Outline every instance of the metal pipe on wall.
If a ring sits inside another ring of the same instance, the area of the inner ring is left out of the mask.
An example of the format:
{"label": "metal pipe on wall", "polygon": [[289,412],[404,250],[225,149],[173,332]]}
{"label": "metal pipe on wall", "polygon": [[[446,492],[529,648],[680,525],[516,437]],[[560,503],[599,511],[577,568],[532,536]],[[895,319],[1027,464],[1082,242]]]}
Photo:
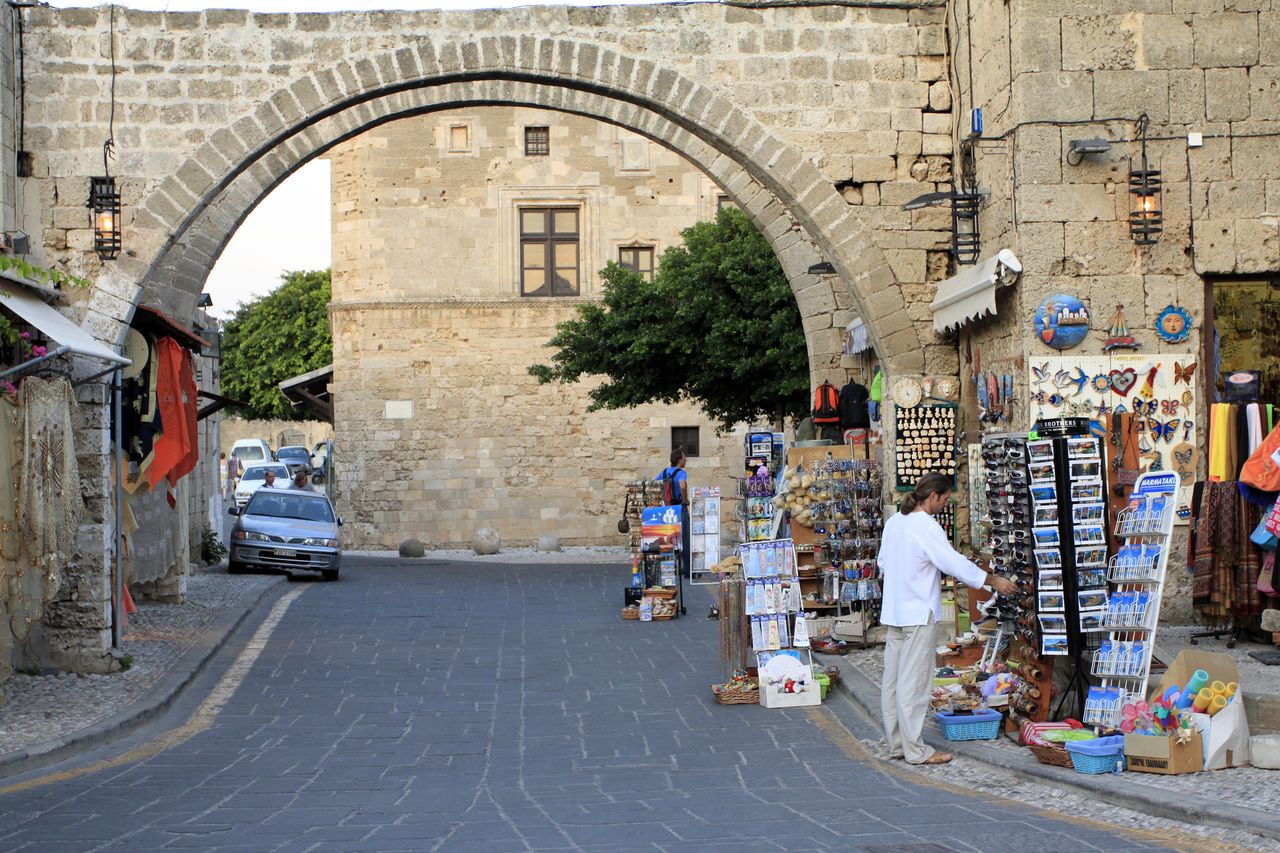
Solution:
{"label": "metal pipe on wall", "polygon": [[114,491],[114,569],[112,599],[112,644],[114,649],[120,649],[121,645],[123,626],[122,612],[124,608],[123,598],[122,517],[123,486],[121,481],[123,473],[122,404],[122,370],[118,368],[112,373],[113,419],[114,451],[112,455]]}

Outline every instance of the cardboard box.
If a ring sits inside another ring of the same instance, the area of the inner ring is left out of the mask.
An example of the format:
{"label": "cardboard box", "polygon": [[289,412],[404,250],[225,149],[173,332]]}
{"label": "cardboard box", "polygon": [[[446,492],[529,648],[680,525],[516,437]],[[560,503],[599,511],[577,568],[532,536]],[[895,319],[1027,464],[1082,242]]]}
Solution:
{"label": "cardboard box", "polygon": [[1198,772],[1203,768],[1203,747],[1200,734],[1197,730],[1186,743],[1180,743],[1172,736],[1156,736],[1128,733],[1124,735],[1124,752],[1127,759],[1127,769],[1132,771],[1171,775]]}
{"label": "cardboard box", "polygon": [[[1234,699],[1221,711],[1211,717],[1205,714],[1190,714],[1191,721],[1198,730],[1203,744],[1204,769],[1219,769],[1248,764],[1250,759],[1248,729],[1243,700],[1244,686],[1240,685]],[[1240,678],[1233,658],[1227,655],[1188,649],[1179,653],[1164,675],[1160,683],[1152,692],[1150,698],[1159,698],[1170,685],[1184,687],[1196,669],[1204,669],[1209,675],[1210,681],[1239,682]]]}

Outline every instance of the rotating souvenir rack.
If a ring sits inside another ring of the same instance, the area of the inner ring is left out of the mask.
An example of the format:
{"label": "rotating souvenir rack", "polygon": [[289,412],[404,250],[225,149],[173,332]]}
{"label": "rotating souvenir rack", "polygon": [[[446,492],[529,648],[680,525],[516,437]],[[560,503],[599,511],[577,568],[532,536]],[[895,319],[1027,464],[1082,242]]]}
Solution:
{"label": "rotating souvenir rack", "polygon": [[1180,477],[1174,472],[1149,472],[1139,476],[1127,507],[1117,514],[1114,530],[1119,545],[1109,564],[1108,576],[1111,586],[1097,631],[1107,633],[1092,657],[1091,672],[1101,683],[1089,689],[1082,720],[1111,730],[1119,727],[1124,704],[1146,699],[1153,650],[1173,525],[1175,520]]}
{"label": "rotating souvenir rack", "polygon": [[[1037,628],[1037,601],[1033,570],[1032,525],[1034,518],[1028,485],[1026,434],[1010,433],[992,433],[983,436],[981,449],[986,483],[987,511],[981,522],[988,531],[987,549],[991,555],[990,571],[1015,582],[1020,590],[1013,596],[996,595],[994,610],[998,626],[995,639],[987,644],[991,659],[1004,652],[1006,663],[1021,676],[1022,685],[1012,698],[1012,708],[1030,720],[1043,720],[1047,715],[1052,675],[1051,660],[1041,658]],[[1001,649],[1004,639],[1008,637],[1008,649]]]}
{"label": "rotating souvenir rack", "polygon": [[748,435],[745,447],[746,454],[744,462],[746,477],[738,479],[738,516],[742,523],[740,539],[747,542],[768,540],[773,536],[775,509],[774,505],[775,485],[772,476],[777,470],[773,462],[773,433],[752,433]]}
{"label": "rotating souvenir rack", "polygon": [[690,583],[694,585],[713,585],[719,583],[719,576],[713,569],[720,560],[720,521],[721,491],[719,487],[694,487],[691,492],[690,518],[691,556]]}
{"label": "rotating souvenir rack", "polygon": [[956,409],[954,403],[938,402],[910,407],[895,406],[895,488],[899,491],[910,491],[925,473],[940,472],[954,479],[957,465],[956,436]]}

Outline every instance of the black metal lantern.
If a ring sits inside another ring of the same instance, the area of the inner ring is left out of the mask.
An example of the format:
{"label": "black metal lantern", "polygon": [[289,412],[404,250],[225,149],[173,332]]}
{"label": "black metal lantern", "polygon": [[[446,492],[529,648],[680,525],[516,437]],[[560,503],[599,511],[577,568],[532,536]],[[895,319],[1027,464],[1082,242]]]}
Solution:
{"label": "black metal lantern", "polygon": [[108,176],[91,177],[91,186],[89,199],[87,206],[91,212],[91,224],[94,234],[94,248],[100,259],[107,260],[117,258],[121,249],[121,203],[114,177]]}
{"label": "black metal lantern", "polygon": [[1133,198],[1133,204],[1129,217],[1130,233],[1136,245],[1155,245],[1163,229],[1163,222],[1161,204],[1161,171],[1149,168],[1144,154],[1140,168],[1129,171],[1129,192]]}

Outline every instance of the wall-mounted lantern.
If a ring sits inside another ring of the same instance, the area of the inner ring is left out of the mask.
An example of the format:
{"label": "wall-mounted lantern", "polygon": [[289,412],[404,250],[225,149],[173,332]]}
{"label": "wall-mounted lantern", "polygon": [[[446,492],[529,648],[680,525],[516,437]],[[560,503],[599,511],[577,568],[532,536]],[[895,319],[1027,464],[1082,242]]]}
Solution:
{"label": "wall-mounted lantern", "polygon": [[1141,145],[1141,167],[1129,171],[1129,192],[1133,200],[1129,220],[1131,237],[1137,245],[1155,245],[1163,229],[1161,202],[1161,171],[1149,168],[1146,134],[1149,119],[1144,112],[1139,118],[1137,125],[1138,135]]}
{"label": "wall-mounted lantern", "polygon": [[109,260],[117,257],[121,249],[121,203],[114,177],[109,176],[91,177],[90,195],[87,205],[91,212],[91,224],[94,234],[94,248],[100,259]]}

